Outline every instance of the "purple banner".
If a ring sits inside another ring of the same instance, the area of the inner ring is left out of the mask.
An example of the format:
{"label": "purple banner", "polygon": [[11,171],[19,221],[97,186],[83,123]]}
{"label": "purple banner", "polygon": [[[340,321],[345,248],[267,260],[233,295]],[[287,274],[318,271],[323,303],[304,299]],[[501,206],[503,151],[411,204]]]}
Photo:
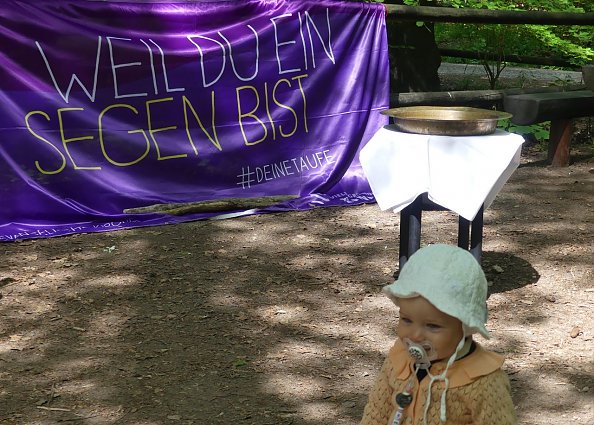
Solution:
{"label": "purple banner", "polygon": [[264,1],[124,2],[65,0],[3,0],[0,4],[0,144],[0,242],[204,219],[229,211],[214,211],[176,215],[139,209],[160,204],[183,204],[205,201],[284,196],[295,198],[252,213],[374,202],[374,198],[357,159],[359,150],[388,119],[378,113],[389,103],[389,74],[383,5],[334,1]]}

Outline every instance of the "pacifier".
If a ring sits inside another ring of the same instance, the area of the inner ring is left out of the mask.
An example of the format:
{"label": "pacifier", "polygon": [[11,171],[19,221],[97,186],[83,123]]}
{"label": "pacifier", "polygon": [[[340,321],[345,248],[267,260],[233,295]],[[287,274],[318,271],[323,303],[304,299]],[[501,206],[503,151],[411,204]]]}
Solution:
{"label": "pacifier", "polygon": [[415,365],[422,369],[428,369],[431,365],[431,361],[437,359],[437,352],[433,349],[432,344],[428,341],[424,341],[420,343],[416,343],[407,338],[402,341],[406,344],[408,352],[410,356],[414,361]]}

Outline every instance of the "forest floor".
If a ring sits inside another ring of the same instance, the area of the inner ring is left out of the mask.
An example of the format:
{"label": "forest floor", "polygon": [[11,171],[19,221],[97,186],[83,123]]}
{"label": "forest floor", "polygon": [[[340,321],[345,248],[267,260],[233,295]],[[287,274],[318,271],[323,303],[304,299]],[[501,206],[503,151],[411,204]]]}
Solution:
{"label": "forest floor", "polygon": [[[396,308],[379,292],[397,269],[399,216],[372,205],[251,216],[0,244],[0,424],[37,425],[72,424],[160,425],[164,424],[357,425],[370,388],[395,335]],[[484,215],[483,265],[490,283],[488,327],[493,339],[479,342],[506,356],[505,370],[509,375],[521,425],[594,424],[594,147],[591,141],[572,146],[572,164],[564,169],[546,166],[546,153],[536,145],[524,146],[521,164]],[[426,212],[423,219],[423,243],[456,243],[457,217],[450,212]]]}

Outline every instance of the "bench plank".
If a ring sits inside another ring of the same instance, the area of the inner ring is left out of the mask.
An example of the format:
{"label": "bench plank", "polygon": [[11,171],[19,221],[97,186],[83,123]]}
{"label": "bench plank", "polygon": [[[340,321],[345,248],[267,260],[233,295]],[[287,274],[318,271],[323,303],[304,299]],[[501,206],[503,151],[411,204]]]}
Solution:
{"label": "bench plank", "polygon": [[512,123],[519,125],[530,125],[545,121],[551,121],[559,119],[565,119],[590,116],[594,116],[594,91],[586,90],[572,91],[548,93],[536,93],[504,96],[504,110],[509,113],[513,114]]}
{"label": "bench plank", "polygon": [[517,125],[530,125],[546,121],[551,121],[548,149],[548,161],[553,166],[568,166],[570,159],[569,150],[574,127],[574,119],[580,117],[594,116],[594,91],[586,90],[572,91],[549,93],[542,93],[511,95],[504,97],[504,110],[512,114],[511,122]]}

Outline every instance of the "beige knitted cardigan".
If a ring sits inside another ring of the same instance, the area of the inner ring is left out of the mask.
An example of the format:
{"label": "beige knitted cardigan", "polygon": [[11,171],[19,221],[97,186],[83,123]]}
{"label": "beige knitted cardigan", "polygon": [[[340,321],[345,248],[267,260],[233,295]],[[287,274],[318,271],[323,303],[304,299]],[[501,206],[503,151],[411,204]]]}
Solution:
{"label": "beige knitted cardigan", "polygon": [[[453,363],[448,370],[447,375],[450,382],[446,397],[446,425],[470,424],[479,425],[517,425],[514,406],[511,398],[509,379],[501,369],[503,357],[485,350],[477,344],[476,349],[469,355]],[[419,383],[414,374],[414,366],[403,345],[398,339],[387,357],[369,397],[360,425],[391,425],[397,409],[394,396],[402,391],[410,380],[414,381],[413,401],[404,411],[404,416],[400,421],[400,425],[422,425],[429,387],[429,376]],[[440,400],[446,384],[442,381],[435,381],[431,390],[431,399],[427,414],[427,425],[443,425],[440,421]],[[430,370],[432,375],[439,375],[445,369],[445,361],[433,364]]]}

